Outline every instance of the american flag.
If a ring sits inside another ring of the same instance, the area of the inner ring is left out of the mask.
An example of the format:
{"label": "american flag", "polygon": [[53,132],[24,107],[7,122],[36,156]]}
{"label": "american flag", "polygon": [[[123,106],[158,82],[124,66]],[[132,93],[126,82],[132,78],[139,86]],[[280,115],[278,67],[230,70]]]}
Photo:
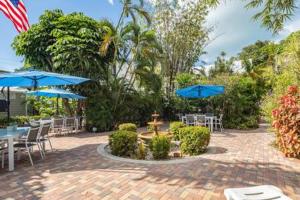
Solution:
{"label": "american flag", "polygon": [[16,28],[19,32],[26,31],[29,29],[29,24],[28,20],[27,13],[25,6],[22,0],[0,0],[0,9],[13,23]]}

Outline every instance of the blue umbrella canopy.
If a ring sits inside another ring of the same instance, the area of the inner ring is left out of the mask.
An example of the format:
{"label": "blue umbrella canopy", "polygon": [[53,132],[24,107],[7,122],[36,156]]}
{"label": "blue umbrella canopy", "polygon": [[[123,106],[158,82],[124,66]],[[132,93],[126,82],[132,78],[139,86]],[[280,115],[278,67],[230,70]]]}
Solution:
{"label": "blue umbrella canopy", "polygon": [[34,96],[40,96],[52,98],[56,97],[57,98],[77,99],[85,99],[86,97],[81,96],[77,94],[70,92],[66,90],[54,88],[53,89],[41,90],[34,91],[28,92],[27,91],[27,95]]}
{"label": "blue umbrella canopy", "polygon": [[30,71],[25,71],[9,73],[0,74],[0,87],[8,87],[7,94],[7,115],[9,121],[10,115],[10,111],[9,107],[10,103],[10,96],[9,87],[31,87],[35,88],[43,86],[48,86],[69,85],[75,85],[79,84],[83,82],[89,81],[89,79],[73,76],[66,75],[55,73],[47,72],[43,71],[29,70]]}
{"label": "blue umbrella canopy", "polygon": [[52,98],[56,97],[57,98],[56,105],[56,112],[58,115],[59,111],[58,98],[76,99],[83,99],[87,98],[62,89],[52,88],[54,89],[40,90],[35,91],[27,92],[27,95],[34,96],[40,96]]}
{"label": "blue umbrella canopy", "polygon": [[178,96],[186,98],[206,98],[211,96],[215,96],[221,94],[223,94],[225,90],[224,86],[216,85],[195,85],[189,87],[177,90],[176,93]]}
{"label": "blue umbrella canopy", "polygon": [[0,77],[0,86],[5,87],[33,87],[35,88],[43,86],[49,86],[68,85],[74,85],[79,84],[83,82],[89,81],[89,79],[84,78],[80,77],[65,75],[56,73],[40,71],[30,70],[32,71],[26,71],[9,73],[1,74]]}

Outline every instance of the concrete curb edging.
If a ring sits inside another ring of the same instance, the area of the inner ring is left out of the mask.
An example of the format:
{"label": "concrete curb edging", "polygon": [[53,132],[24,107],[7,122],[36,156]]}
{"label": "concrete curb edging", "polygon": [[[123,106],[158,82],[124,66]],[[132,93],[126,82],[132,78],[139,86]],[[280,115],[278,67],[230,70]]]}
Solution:
{"label": "concrete curb edging", "polygon": [[132,163],[139,164],[157,165],[168,164],[178,164],[185,163],[197,160],[201,158],[201,156],[195,156],[187,158],[176,159],[170,160],[161,161],[137,160],[128,158],[124,158],[116,156],[113,155],[106,151],[106,149],[105,148],[109,145],[107,144],[100,144],[97,148],[97,152],[101,155],[105,157],[116,161]]}

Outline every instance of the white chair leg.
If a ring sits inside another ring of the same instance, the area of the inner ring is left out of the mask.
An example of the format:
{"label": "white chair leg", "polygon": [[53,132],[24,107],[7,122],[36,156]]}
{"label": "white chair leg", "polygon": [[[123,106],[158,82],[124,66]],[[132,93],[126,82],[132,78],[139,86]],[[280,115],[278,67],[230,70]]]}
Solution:
{"label": "white chair leg", "polygon": [[33,162],[30,152],[30,148],[27,148],[27,152],[29,156],[32,167],[33,165],[34,167]]}
{"label": "white chair leg", "polygon": [[5,160],[5,154],[3,150],[2,152],[2,168],[4,168]]}
{"label": "white chair leg", "polygon": [[41,147],[40,148],[40,143],[38,141],[37,145],[42,159],[44,159],[44,153]]}
{"label": "white chair leg", "polygon": [[17,153],[17,160],[19,161],[21,158],[21,150],[22,149],[18,148]]}
{"label": "white chair leg", "polygon": [[53,149],[52,144],[49,137],[47,138],[52,152],[53,152]]}

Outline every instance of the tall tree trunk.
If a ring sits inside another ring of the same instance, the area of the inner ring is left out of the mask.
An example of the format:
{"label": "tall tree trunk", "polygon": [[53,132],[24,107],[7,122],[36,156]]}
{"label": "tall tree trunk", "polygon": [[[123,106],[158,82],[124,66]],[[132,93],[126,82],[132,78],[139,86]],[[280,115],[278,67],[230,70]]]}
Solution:
{"label": "tall tree trunk", "polygon": [[65,110],[69,116],[73,116],[74,114],[74,113],[71,107],[68,99],[62,99],[62,100]]}

